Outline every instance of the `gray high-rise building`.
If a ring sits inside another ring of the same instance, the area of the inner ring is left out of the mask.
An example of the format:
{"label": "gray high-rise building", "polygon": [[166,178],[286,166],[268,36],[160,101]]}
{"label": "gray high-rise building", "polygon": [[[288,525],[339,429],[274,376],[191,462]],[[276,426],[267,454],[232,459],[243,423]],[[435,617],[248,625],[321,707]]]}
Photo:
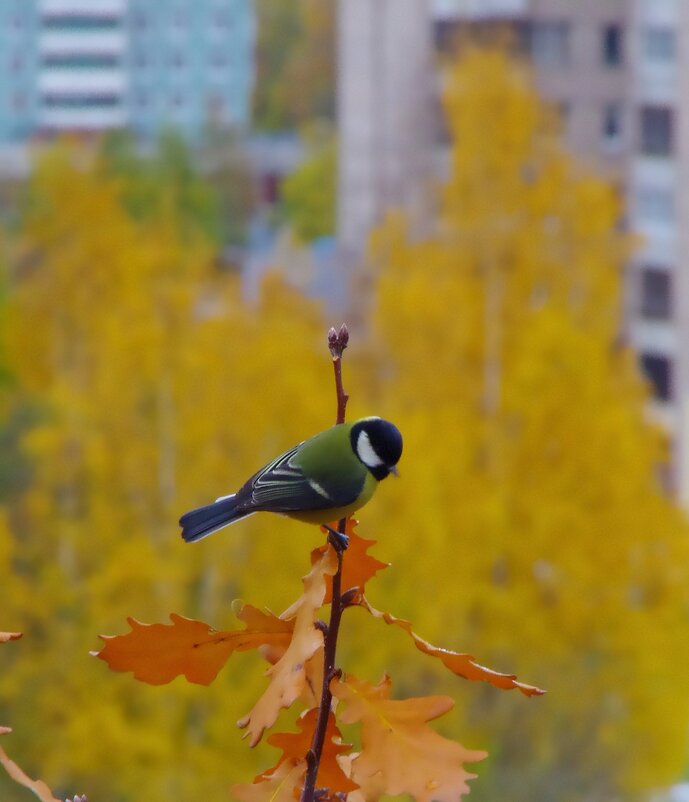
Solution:
{"label": "gray high-rise building", "polygon": [[429,168],[432,157],[433,131],[431,120],[433,73],[430,6],[427,0],[340,0],[338,8],[338,102],[339,142],[338,242],[344,255],[361,256],[368,233],[387,209],[401,206],[416,219],[422,219],[427,199]]}
{"label": "gray high-rise building", "polygon": [[[433,72],[427,42],[451,42],[453,31],[481,29],[494,24],[510,27],[533,64],[536,83],[543,96],[560,108],[569,146],[578,157],[604,171],[619,187],[625,202],[627,227],[639,234],[641,243],[628,268],[626,284],[626,330],[654,389],[653,414],[673,437],[673,487],[682,504],[689,508],[689,136],[685,130],[689,112],[689,6],[687,0],[407,0],[340,0],[342,23],[340,46],[340,144],[342,159],[339,235],[349,248],[362,252],[366,233],[385,205],[407,206],[407,195],[392,182],[383,193],[377,183],[382,171],[410,169],[411,181],[423,181],[431,165],[429,135],[418,119],[427,116],[435,81],[421,72]],[[416,123],[405,130],[405,148],[388,150],[387,137],[397,137],[383,108],[399,99],[407,117]],[[404,85],[409,91],[385,100],[384,87]],[[375,35],[375,31],[387,30],[387,38]],[[378,66],[386,53],[384,74]],[[359,48],[369,35],[368,50]]]}

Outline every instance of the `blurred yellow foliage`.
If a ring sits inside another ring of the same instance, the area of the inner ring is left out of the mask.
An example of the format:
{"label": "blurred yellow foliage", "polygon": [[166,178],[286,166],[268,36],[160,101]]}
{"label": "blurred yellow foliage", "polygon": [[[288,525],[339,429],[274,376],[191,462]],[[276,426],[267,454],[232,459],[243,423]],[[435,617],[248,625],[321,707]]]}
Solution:
{"label": "blurred yellow foliage", "polygon": [[[9,518],[18,540],[0,537],[2,575],[19,584],[4,612],[6,623],[22,624],[29,647],[14,654],[15,664],[2,675],[2,697],[29,766],[40,759],[42,776],[83,786],[92,798],[168,798],[171,786],[181,798],[222,795],[231,779],[242,780],[252,759],[233,724],[249,707],[262,678],[247,680],[241,658],[208,693],[181,685],[152,694],[129,679],[113,676],[88,655],[97,633],[119,631],[127,614],[158,621],[174,609],[221,624],[234,624],[229,601],[246,593],[281,610],[299,588],[310,549],[321,540],[320,533],[274,520],[249,522],[232,538],[216,538],[209,548],[186,548],[177,534],[179,513],[230,490],[275,452],[332,423],[334,405],[324,401],[323,384],[330,382],[330,365],[314,344],[322,329],[313,306],[269,277],[258,309],[244,305],[237,276],[216,271],[205,240],[180,236],[173,206],[153,221],[139,224],[127,216],[120,201],[121,186],[99,164],[64,145],[48,153],[35,170],[26,214],[12,264],[8,349],[12,370],[25,395],[40,399],[42,415],[24,439],[34,467],[28,491],[12,505]],[[231,749],[241,750],[232,771]],[[277,580],[265,593],[266,574]]]}
{"label": "blurred yellow foliage", "polygon": [[[353,609],[346,614],[341,635],[341,664],[374,682],[388,668],[400,696],[442,692],[459,699],[448,726],[466,745],[492,753],[472,787],[472,800],[592,799],[671,782],[686,756],[689,697],[684,668],[689,657],[689,527],[657,487],[656,472],[665,460],[663,438],[644,422],[645,389],[631,354],[619,340],[621,269],[630,245],[617,228],[619,207],[611,187],[578,169],[561,149],[552,119],[534,95],[526,70],[495,53],[469,53],[447,78],[447,114],[455,138],[449,180],[438,197],[439,224],[422,237],[393,214],[371,243],[376,282],[371,338],[354,337],[345,359],[345,384],[352,397],[348,415],[383,414],[398,424],[406,437],[401,481],[389,480],[361,515],[361,535],[379,539],[373,554],[394,566],[366,585],[372,604],[412,620],[419,635],[550,690],[536,701],[448,678],[410,644],[407,636]],[[238,276],[214,268],[207,240],[182,226],[173,201],[147,220],[133,220],[122,202],[123,184],[96,159],[60,145],[38,163],[10,263],[8,356],[16,381],[14,405],[34,404],[40,414],[22,442],[32,462],[31,480],[0,522],[3,628],[26,632],[0,670],[2,721],[13,726],[12,752],[31,774],[100,799],[223,799],[231,782],[244,782],[276,756],[266,744],[249,751],[234,726],[267,684],[253,655],[236,655],[208,689],[176,681],[156,689],[112,673],[87,655],[99,633],[123,632],[126,616],[163,622],[171,611],[233,629],[230,601],[236,597],[280,611],[299,593],[311,549],[323,540],[316,527],[259,515],[194,547],[181,544],[176,523],[179,513],[230,491],[270,457],[333,422],[335,405],[323,322],[316,307],[269,276],[256,308],[244,302]],[[0,778],[3,801],[24,798]]]}
{"label": "blurred yellow foliage", "polygon": [[[689,691],[685,668],[689,654],[689,527],[660,491],[656,472],[666,459],[662,437],[645,423],[643,411],[648,394],[629,350],[619,341],[622,262],[630,246],[616,224],[621,210],[610,186],[580,170],[563,151],[548,112],[533,93],[528,71],[497,52],[469,52],[447,77],[446,112],[454,138],[449,179],[439,198],[439,226],[426,238],[414,237],[394,215],[377,233],[371,250],[379,268],[376,340],[384,369],[385,412],[405,432],[404,480],[385,489],[362,517],[386,548],[381,555],[395,566],[368,593],[375,604],[382,583],[387,608],[412,619],[418,633],[549,690],[547,697],[531,702],[464,688],[457,713],[463,740],[488,749],[495,761],[472,787],[472,800],[586,799],[662,785],[677,778],[686,758]],[[389,641],[368,639],[365,650],[387,664],[403,660],[404,642],[391,652]],[[415,665],[416,682],[426,679],[427,666]]]}

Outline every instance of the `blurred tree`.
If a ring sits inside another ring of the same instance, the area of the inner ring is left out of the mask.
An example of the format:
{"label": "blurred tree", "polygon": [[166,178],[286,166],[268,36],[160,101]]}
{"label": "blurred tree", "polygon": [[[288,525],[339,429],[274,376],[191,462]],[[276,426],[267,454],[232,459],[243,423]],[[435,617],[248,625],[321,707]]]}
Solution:
{"label": "blurred tree", "polygon": [[[538,701],[462,688],[457,713],[464,742],[492,753],[472,789],[472,800],[620,800],[676,780],[686,759],[689,706],[685,668],[689,654],[689,527],[658,486],[658,472],[666,458],[663,438],[646,420],[647,390],[629,350],[620,340],[620,274],[629,244],[617,225],[620,211],[613,189],[579,169],[564,152],[549,114],[534,92],[528,70],[499,52],[470,51],[447,77],[446,109],[453,140],[449,180],[439,196],[439,221],[431,236],[419,239],[397,215],[376,233],[372,251],[379,267],[377,333],[385,414],[397,421],[406,437],[401,481],[387,488],[366,513],[366,532],[399,531],[378,556],[393,560],[395,570],[384,574],[391,609],[412,619],[420,634],[550,690]],[[382,667],[402,655],[370,636],[352,654]],[[415,687],[431,680],[422,661],[406,680]]]}
{"label": "blurred tree", "polygon": [[293,173],[286,177],[282,184],[283,212],[284,219],[291,227],[298,240],[308,243],[320,237],[333,236],[335,232],[335,216],[337,169],[337,151],[334,139],[330,136],[324,141],[316,142],[309,147],[311,154]]}
{"label": "blurred tree", "polygon": [[222,245],[241,247],[246,244],[250,220],[256,206],[256,186],[245,148],[238,133],[211,121],[206,131],[203,144],[199,152],[199,168],[205,179],[215,192],[218,204],[219,224]]}
{"label": "blurred tree", "polygon": [[257,0],[257,74],[254,97],[254,126],[260,130],[277,131],[297,128],[316,119],[332,120],[334,116],[335,96],[335,28],[336,6],[335,0]]}
{"label": "blurred tree", "polygon": [[121,178],[121,196],[126,208],[136,220],[145,220],[159,216],[166,207],[177,216],[185,231],[191,226],[201,231],[215,243],[223,244],[225,235],[218,196],[212,185],[202,177],[193,163],[192,154],[183,138],[172,130],[161,134],[153,152],[142,154],[138,149],[133,135],[126,131],[111,132],[104,137],[100,150],[101,168],[107,175]]}
{"label": "blurred tree", "polygon": [[[0,674],[0,705],[15,728],[11,751],[32,773],[87,790],[90,796],[124,799],[222,797],[228,782],[228,764],[250,771],[251,760],[265,761],[265,755],[249,755],[230,723],[246,713],[263,677],[246,678],[246,663],[238,660],[211,690],[176,685],[156,692],[108,672],[88,655],[98,632],[119,631],[127,614],[158,621],[174,610],[233,625],[229,600],[268,580],[258,600],[282,609],[299,589],[308,549],[321,539],[317,529],[285,524],[301,546],[285,550],[274,532],[276,521],[255,519],[233,537],[212,539],[209,548],[186,547],[178,536],[177,518],[184,510],[230,490],[277,451],[328,425],[332,410],[318,391],[320,380],[330,381],[329,366],[313,343],[323,330],[312,306],[272,279],[266,283],[258,309],[243,305],[237,276],[213,268],[213,249],[203,226],[195,225],[195,205],[161,203],[134,219],[128,207],[140,186],[101,156],[94,158],[63,145],[45,154],[32,177],[20,232],[10,259],[8,358],[17,382],[15,406],[40,405],[41,416],[23,437],[22,445],[33,466],[32,483],[8,504],[8,528],[0,527],[0,572],[21,578],[25,589],[2,601],[7,623],[26,633],[20,649],[14,650],[12,668]],[[0,776],[0,797],[13,802],[24,798]],[[300,415],[285,415],[285,409],[297,406]]]}
{"label": "blurred tree", "polygon": [[0,240],[2,247],[0,258],[0,503],[24,488],[30,473],[29,463],[23,456],[19,447],[19,441],[24,431],[33,422],[34,412],[30,404],[15,408],[11,401],[13,383],[8,364],[6,349],[6,334],[7,302],[5,258],[5,240],[3,236]]}

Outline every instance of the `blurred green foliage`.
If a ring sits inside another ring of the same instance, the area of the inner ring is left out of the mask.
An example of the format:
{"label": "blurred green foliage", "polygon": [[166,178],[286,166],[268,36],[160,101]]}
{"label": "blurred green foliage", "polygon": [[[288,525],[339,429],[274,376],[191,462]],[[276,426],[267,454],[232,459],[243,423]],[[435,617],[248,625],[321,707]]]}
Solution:
{"label": "blurred green foliage", "polygon": [[297,129],[314,120],[333,120],[335,107],[335,30],[336,0],[256,0],[257,26],[256,66],[257,72],[253,103],[253,122],[259,130],[276,131]]}
{"label": "blurred green foliage", "polygon": [[282,215],[299,241],[308,243],[320,237],[334,236],[335,229],[337,167],[337,151],[335,141],[331,138],[324,143],[320,143],[310,148],[311,154],[294,172],[285,178],[282,185]]}

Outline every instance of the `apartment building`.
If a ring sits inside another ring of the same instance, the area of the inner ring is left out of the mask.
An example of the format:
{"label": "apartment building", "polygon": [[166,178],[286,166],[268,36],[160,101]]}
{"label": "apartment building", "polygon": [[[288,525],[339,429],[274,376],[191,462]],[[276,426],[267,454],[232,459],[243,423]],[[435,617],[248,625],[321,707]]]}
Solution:
{"label": "apartment building", "polygon": [[[543,95],[560,109],[569,146],[578,157],[606,173],[618,185],[625,202],[625,225],[639,235],[640,245],[628,269],[625,292],[626,332],[654,389],[653,414],[671,433],[673,445],[672,483],[680,501],[689,509],[689,136],[683,131],[689,110],[689,2],[683,0],[435,0],[404,0],[405,15],[426,18],[428,24],[415,27],[412,44],[409,31],[386,43],[383,51],[404,62],[407,88],[430,92],[424,73],[430,61],[408,57],[411,44],[425,53],[430,39],[437,48],[447,47],[462,30],[479,32],[493,25],[512,28],[513,37],[533,63],[536,84]],[[378,74],[359,57],[354,68],[347,65],[366,33],[365,16],[358,16],[341,39],[341,92],[353,97],[363,81],[378,85]],[[347,114],[356,110],[342,103],[341,171],[352,167],[356,160],[357,138],[349,134]],[[341,182],[341,231],[345,231],[356,197],[351,183]],[[375,116],[367,119],[369,143],[384,142],[383,119]],[[369,193],[367,219],[373,222],[382,212],[382,200]],[[382,163],[370,144],[368,182],[374,182]],[[422,160],[404,162],[400,151],[398,167],[410,166],[413,180],[422,181]],[[399,91],[403,112],[413,120],[415,97]],[[417,147],[422,150],[428,147],[427,133],[417,126]],[[364,227],[361,215],[356,229],[361,244]],[[358,5],[375,6],[374,0],[355,0]],[[406,206],[403,192],[393,202]],[[363,193],[366,182],[360,182],[357,192]],[[378,5],[379,17],[386,5]],[[386,67],[394,70],[394,59]]]}
{"label": "apartment building", "polygon": [[154,137],[163,127],[174,126],[192,141],[200,136],[209,118],[240,127],[248,124],[253,67],[253,20],[251,0],[52,0],[2,0],[0,7],[0,144],[20,143],[32,137],[63,131],[93,131],[129,127],[144,139]]}
{"label": "apartment building", "polygon": [[541,93],[562,108],[569,146],[581,158],[595,164],[617,182],[624,197],[627,228],[639,235],[640,243],[626,273],[626,332],[654,389],[653,414],[673,436],[673,486],[681,502],[689,508],[689,272],[689,231],[689,144],[680,129],[689,101],[686,45],[689,41],[689,4],[681,0],[582,0],[576,4],[561,0],[527,0],[516,18],[528,33],[525,42]]}

